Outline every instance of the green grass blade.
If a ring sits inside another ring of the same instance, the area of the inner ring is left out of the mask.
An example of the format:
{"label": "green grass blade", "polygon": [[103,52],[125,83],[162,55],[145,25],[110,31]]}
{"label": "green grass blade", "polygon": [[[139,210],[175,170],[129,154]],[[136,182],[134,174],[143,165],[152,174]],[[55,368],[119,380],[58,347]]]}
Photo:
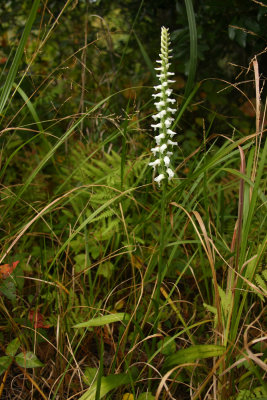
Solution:
{"label": "green grass blade", "polygon": [[[246,255],[248,248],[247,244],[250,230],[252,225],[252,219],[255,214],[256,207],[258,198],[258,193],[265,165],[266,165],[267,147],[267,140],[266,140],[260,159],[258,166],[257,173],[249,207],[247,218],[242,234],[242,243],[240,252],[240,256],[239,267],[240,267],[245,263]],[[246,296],[246,290],[245,292],[237,290],[236,292],[235,303],[233,311],[232,324],[230,335],[231,340],[234,342],[237,334],[244,305]],[[243,284],[240,277],[238,284],[237,282],[237,287],[240,288]],[[242,301],[239,300],[242,294]],[[256,273],[256,271],[253,272]]]}
{"label": "green grass blade", "polygon": [[38,115],[32,103],[25,92],[17,85],[14,82],[13,86],[20,95],[25,102],[37,126],[41,133],[43,131],[43,127],[40,120]]}
{"label": "green grass blade", "polygon": [[97,377],[96,388],[95,400],[100,400],[101,396],[101,387],[103,372],[103,364],[104,350],[104,346],[103,335],[101,331],[101,335],[100,352],[100,361],[98,373]]}
{"label": "green grass blade", "polygon": [[125,321],[130,319],[130,317],[128,314],[124,313],[114,313],[116,314],[112,314],[94,318],[86,322],[80,323],[73,326],[73,328],[79,328],[92,327],[101,326],[112,323],[116,322]]}
{"label": "green grass blade", "polygon": [[0,98],[0,114],[3,114],[3,110],[5,106],[7,101],[14,82],[15,78],[21,59],[25,46],[27,40],[31,30],[33,23],[35,19],[40,0],[34,0],[32,8],[24,30],[17,50],[11,66],[4,85],[2,91]]}
{"label": "green grass blade", "polygon": [[41,137],[44,143],[46,149],[48,152],[51,148],[51,145],[44,135],[44,130],[42,124],[35,108],[25,92],[19,86],[14,83],[13,85],[20,95],[25,102],[39,130],[42,134]]}
{"label": "green grass blade", "polygon": [[135,37],[141,52],[141,53],[148,68],[154,81],[158,80],[157,79],[155,70],[152,62],[145,49],[135,32],[134,33]]}
{"label": "green grass blade", "polygon": [[187,98],[190,92],[191,92],[194,85],[195,78],[197,65],[197,31],[194,11],[193,7],[192,0],[185,0],[186,9],[188,20],[190,36],[190,55],[189,74],[185,90],[185,98]]}

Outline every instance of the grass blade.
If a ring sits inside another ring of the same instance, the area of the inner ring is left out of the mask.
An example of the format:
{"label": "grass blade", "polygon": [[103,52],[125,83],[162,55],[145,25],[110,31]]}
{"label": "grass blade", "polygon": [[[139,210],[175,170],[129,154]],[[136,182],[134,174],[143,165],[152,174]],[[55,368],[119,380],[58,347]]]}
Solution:
{"label": "grass blade", "polygon": [[130,319],[130,317],[128,314],[124,313],[114,313],[116,314],[112,314],[94,318],[86,322],[80,323],[73,326],[73,328],[77,328],[92,327],[102,326],[108,324],[121,321],[125,321]]}
{"label": "grass blade", "polygon": [[188,20],[190,36],[190,55],[189,74],[185,90],[185,98],[187,98],[193,87],[196,73],[197,61],[197,31],[195,18],[192,0],[185,0],[186,9]]}
{"label": "grass blade", "polygon": [[151,75],[155,81],[157,80],[156,73],[154,69],[153,63],[152,62],[145,49],[135,32],[134,33],[135,37],[139,47],[142,55],[143,55],[144,60],[151,74]]}
{"label": "grass blade", "polygon": [[17,50],[10,69],[3,87],[0,99],[0,114],[3,114],[3,110],[7,101],[12,87],[14,82],[15,78],[21,59],[25,46],[27,40],[31,30],[33,23],[35,19],[40,0],[34,0],[34,2],[28,19],[24,30]]}

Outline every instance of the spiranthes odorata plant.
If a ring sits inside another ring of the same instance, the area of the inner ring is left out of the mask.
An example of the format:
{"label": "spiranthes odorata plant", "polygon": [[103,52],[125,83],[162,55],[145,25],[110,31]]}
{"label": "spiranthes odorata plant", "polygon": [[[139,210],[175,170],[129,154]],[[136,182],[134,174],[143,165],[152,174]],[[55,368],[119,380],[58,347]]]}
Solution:
{"label": "spiranthes odorata plant", "polygon": [[154,130],[158,130],[158,133],[155,137],[156,143],[156,147],[152,148],[151,150],[156,159],[148,164],[157,171],[156,177],[153,179],[159,184],[166,179],[171,180],[174,176],[174,172],[171,163],[171,158],[173,154],[173,148],[178,143],[172,140],[176,133],[170,129],[174,120],[173,115],[177,110],[172,106],[176,102],[175,99],[171,98],[172,90],[169,85],[176,81],[169,79],[174,73],[169,71],[170,65],[171,65],[169,61],[172,56],[170,54],[172,50],[169,48],[170,44],[170,37],[168,28],[162,27],[161,30],[161,50],[159,55],[160,59],[156,62],[160,65],[154,69],[157,71],[157,76],[160,80],[160,84],[154,87],[156,93],[151,95],[155,98],[155,106],[157,110],[157,113],[151,117],[154,119],[155,123],[151,125]]}
{"label": "spiranthes odorata plant", "polygon": [[[171,97],[172,91],[169,85],[176,81],[170,79],[174,73],[170,71],[170,60],[171,56],[170,41],[170,36],[167,28],[161,27],[161,50],[157,61],[158,65],[155,69],[160,82],[160,84],[154,87],[156,93],[152,95],[155,100],[155,106],[157,110],[156,114],[152,116],[155,122],[151,125],[156,134],[155,138],[156,146],[151,149],[155,159],[148,164],[155,169],[155,176],[154,181],[163,187],[161,193],[160,222],[161,226],[160,231],[157,267],[157,279],[156,288],[154,296],[155,311],[154,328],[154,333],[157,333],[160,297],[160,290],[166,269],[163,256],[166,239],[165,235],[166,231],[166,221],[167,215],[166,211],[167,205],[167,182],[174,177],[174,172],[172,164],[173,148],[178,145],[172,138],[177,134],[171,129],[174,121],[174,114],[176,110],[173,105],[177,102]],[[155,348],[155,339],[152,343],[152,347]]]}

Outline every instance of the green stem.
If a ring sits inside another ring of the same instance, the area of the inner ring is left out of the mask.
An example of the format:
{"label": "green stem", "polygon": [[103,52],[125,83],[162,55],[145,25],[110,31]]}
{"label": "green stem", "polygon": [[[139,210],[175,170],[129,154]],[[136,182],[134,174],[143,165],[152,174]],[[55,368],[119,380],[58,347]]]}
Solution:
{"label": "green stem", "polygon": [[[162,282],[163,277],[164,265],[163,256],[165,244],[166,218],[166,197],[167,185],[167,181],[168,180],[164,179],[163,184],[161,202],[161,206],[160,213],[161,217],[160,228],[160,237],[159,250],[158,263],[157,280],[157,284],[155,292],[155,313],[154,330],[154,334],[158,333],[157,332],[159,320],[159,312],[160,294],[160,290]],[[152,346],[152,347],[154,351],[154,346]]]}

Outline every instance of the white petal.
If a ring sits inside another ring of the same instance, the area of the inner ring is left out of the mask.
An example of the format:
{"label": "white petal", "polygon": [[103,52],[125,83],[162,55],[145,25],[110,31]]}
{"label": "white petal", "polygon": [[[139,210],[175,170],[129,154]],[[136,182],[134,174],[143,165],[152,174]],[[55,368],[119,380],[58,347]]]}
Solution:
{"label": "white petal", "polygon": [[177,81],[168,79],[167,82],[170,83],[175,83]]}
{"label": "white petal", "polygon": [[167,113],[166,110],[162,110],[157,114],[157,118],[158,118],[162,119],[166,114]]}
{"label": "white petal", "polygon": [[167,172],[169,176],[169,180],[174,177],[174,172],[169,168],[165,171]]}
{"label": "white petal", "polygon": [[155,137],[156,143],[159,147],[161,139],[164,139],[165,137],[166,136],[162,133],[160,134],[156,136]]}
{"label": "white petal", "polygon": [[173,154],[174,153],[169,151],[166,153],[168,156],[172,156]]}
{"label": "white petal", "polygon": [[169,98],[165,100],[168,102],[174,104],[176,101],[177,100]]}
{"label": "white petal", "polygon": [[154,181],[158,183],[160,187],[160,185],[161,180],[165,179],[164,178],[164,175],[162,174],[158,175],[155,179],[154,177]]}
{"label": "white petal", "polygon": [[156,166],[159,165],[160,165],[160,160],[158,159],[153,162],[150,162],[148,165],[153,167],[155,169]]}
{"label": "white petal", "polygon": [[159,153],[159,147],[154,147],[156,148],[152,148],[151,151],[152,151],[154,156],[155,156],[158,151]]}
{"label": "white petal", "polygon": [[159,108],[165,106],[165,102],[161,100],[162,101],[160,101],[156,103],[155,104],[156,107],[158,111],[161,109]]}
{"label": "white petal", "polygon": [[164,159],[164,163],[167,168],[170,164],[170,158],[167,156],[165,156]]}
{"label": "white petal", "polygon": [[171,137],[171,139],[174,135],[178,134],[170,129],[167,129],[167,135],[168,133]]}
{"label": "white petal", "polygon": [[156,94],[152,94],[152,97],[156,98],[157,97],[163,97],[163,93],[161,92],[160,92]]}
{"label": "white petal", "polygon": [[167,111],[169,112],[174,113],[178,110],[171,108],[169,108],[168,106]]}
{"label": "white petal", "polygon": [[166,125],[166,128],[169,128],[174,120],[174,118],[169,118],[171,117],[167,118],[164,122],[165,127]]}
{"label": "white petal", "polygon": [[155,131],[157,128],[162,128],[162,123],[161,122],[157,124],[152,124],[151,127],[154,128]]}
{"label": "white petal", "polygon": [[172,89],[167,89],[166,91],[166,95],[169,96],[170,96],[173,91]]}
{"label": "white petal", "polygon": [[162,119],[164,115],[165,117],[166,113],[166,110],[162,110],[157,114],[152,116],[152,117],[154,120],[158,119]]}
{"label": "white petal", "polygon": [[160,153],[162,153],[167,149],[167,145],[164,143],[165,144],[161,145],[159,149]]}
{"label": "white petal", "polygon": [[174,146],[174,145],[178,145],[178,143],[176,142],[174,142],[170,140],[169,141],[168,139],[167,144]]}

